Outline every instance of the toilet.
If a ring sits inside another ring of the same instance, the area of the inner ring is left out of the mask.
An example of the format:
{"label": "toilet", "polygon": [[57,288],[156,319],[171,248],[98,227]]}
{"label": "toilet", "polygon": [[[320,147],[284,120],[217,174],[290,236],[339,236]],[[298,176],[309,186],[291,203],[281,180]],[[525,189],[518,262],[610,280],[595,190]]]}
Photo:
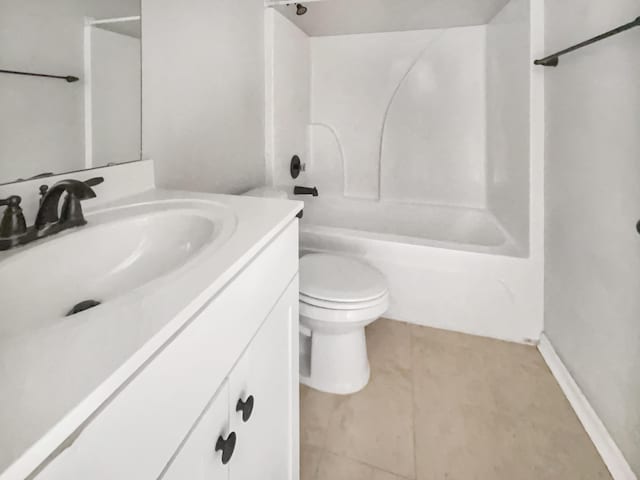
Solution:
{"label": "toilet", "polygon": [[272,187],[265,186],[261,187],[257,187],[247,191],[242,195],[246,196],[266,198],[288,199],[288,195],[284,190]]}
{"label": "toilet", "polygon": [[317,390],[337,394],[348,394],[357,392],[368,384],[370,373],[365,334],[365,327],[383,315],[389,306],[389,295],[385,279],[376,269],[356,259],[339,255],[314,253],[303,256],[300,260],[300,353],[301,367],[300,382]]}
{"label": "toilet", "polygon": [[[300,383],[321,391],[336,394],[351,394],[363,389],[369,381],[370,372],[364,328],[385,313],[389,305],[389,294],[385,278],[378,270],[355,258],[340,255],[321,253],[311,253],[300,257],[299,270],[300,281],[299,292],[300,349]],[[271,187],[262,187],[248,191],[244,195],[277,198],[287,198],[286,192]]]}

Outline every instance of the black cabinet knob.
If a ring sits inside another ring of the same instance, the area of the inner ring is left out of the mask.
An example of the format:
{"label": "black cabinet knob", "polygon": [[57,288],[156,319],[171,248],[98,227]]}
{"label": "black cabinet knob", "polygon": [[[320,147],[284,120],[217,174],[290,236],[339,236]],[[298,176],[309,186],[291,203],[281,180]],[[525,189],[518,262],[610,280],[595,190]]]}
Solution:
{"label": "black cabinet knob", "polygon": [[242,420],[246,423],[251,417],[253,411],[254,405],[255,400],[253,395],[251,395],[244,401],[241,399],[239,399],[236,405],[236,412],[242,412]]}
{"label": "black cabinet knob", "polygon": [[235,432],[231,432],[226,440],[221,436],[218,437],[215,447],[215,452],[222,451],[222,464],[225,465],[230,461],[233,455],[235,449],[236,441],[236,436]]}

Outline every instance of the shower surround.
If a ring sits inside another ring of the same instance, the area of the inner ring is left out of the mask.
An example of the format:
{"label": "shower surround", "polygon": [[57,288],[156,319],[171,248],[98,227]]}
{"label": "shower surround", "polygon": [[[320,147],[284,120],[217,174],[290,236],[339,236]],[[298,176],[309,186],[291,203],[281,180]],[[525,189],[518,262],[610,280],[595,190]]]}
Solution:
{"label": "shower surround", "polygon": [[[542,87],[529,62],[533,49],[538,49],[541,12],[526,0],[512,0],[485,24],[421,30],[310,36],[273,9],[266,10],[267,58],[267,168],[269,184],[289,188],[294,184],[317,185],[321,197],[307,200],[301,230],[302,250],[355,254],[377,267],[388,277],[392,299],[389,315],[395,319],[522,342],[537,341],[542,327],[542,294],[539,284],[542,274],[542,161],[539,152],[531,148],[530,137],[540,135]],[[295,181],[288,175],[288,162],[295,153],[302,155],[307,170]]]}
{"label": "shower surround", "polygon": [[483,206],[485,198],[486,123],[485,118],[485,52],[486,26],[446,29],[319,37],[311,38],[311,111],[309,172],[322,190],[352,198],[375,200],[396,200],[420,203],[453,204],[477,207]]}

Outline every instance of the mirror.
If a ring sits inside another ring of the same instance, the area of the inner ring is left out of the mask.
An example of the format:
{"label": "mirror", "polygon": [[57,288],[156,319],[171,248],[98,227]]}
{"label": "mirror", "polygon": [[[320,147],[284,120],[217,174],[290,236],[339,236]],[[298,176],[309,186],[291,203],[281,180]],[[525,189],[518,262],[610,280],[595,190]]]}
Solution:
{"label": "mirror", "polygon": [[141,0],[3,0],[0,9],[0,184],[137,160],[141,159]]}

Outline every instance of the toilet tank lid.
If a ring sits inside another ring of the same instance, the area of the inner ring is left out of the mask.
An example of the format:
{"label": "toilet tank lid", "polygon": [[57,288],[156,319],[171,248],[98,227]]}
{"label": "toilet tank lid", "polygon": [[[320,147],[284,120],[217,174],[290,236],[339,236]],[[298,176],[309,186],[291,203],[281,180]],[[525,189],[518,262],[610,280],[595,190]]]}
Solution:
{"label": "toilet tank lid", "polygon": [[300,293],[317,299],[338,302],[362,302],[376,299],[387,293],[387,286],[385,278],[378,270],[359,260],[344,256],[329,254],[307,254],[300,259]]}
{"label": "toilet tank lid", "polygon": [[242,195],[248,196],[268,198],[276,198],[287,199],[288,197],[287,193],[283,190],[272,187],[260,187],[249,190]]}

